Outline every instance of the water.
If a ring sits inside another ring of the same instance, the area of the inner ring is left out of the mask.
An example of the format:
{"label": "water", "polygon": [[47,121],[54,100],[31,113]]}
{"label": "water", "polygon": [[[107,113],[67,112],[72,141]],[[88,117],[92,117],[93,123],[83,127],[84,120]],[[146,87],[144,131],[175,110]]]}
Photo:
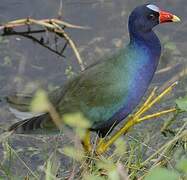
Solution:
{"label": "water", "polygon": [[[91,27],[91,30],[69,30],[68,32],[79,48],[81,56],[86,64],[89,65],[98,60],[103,56],[114,51],[128,42],[127,21],[128,15],[133,8],[139,4],[145,3],[146,1],[124,0],[64,0],[62,3],[62,8],[63,20],[67,21],[74,24]],[[42,87],[46,89],[51,89],[63,83],[66,79],[65,70],[71,66],[73,71],[77,73],[81,70],[72,51],[68,48],[65,52],[66,58],[62,58],[50,52],[46,49],[31,41],[20,37],[10,36],[12,37],[5,37],[5,40],[0,43],[0,97],[16,91],[24,91],[22,90],[32,91],[38,87]],[[181,18],[182,22],[177,24],[167,24],[156,27],[156,31],[164,45],[163,55],[160,64],[159,69],[176,66],[166,73],[155,75],[154,84],[161,85],[170,80],[177,73],[181,72],[186,67],[187,47],[187,20],[187,11],[186,7],[187,3],[185,0],[167,0],[161,2],[157,0],[155,3],[162,8],[172,12]],[[38,19],[57,17],[59,12],[60,0],[5,0],[1,0],[0,9],[0,21],[1,23],[16,19],[30,17]],[[1,103],[0,123],[2,128],[9,126],[9,124],[16,121],[14,117],[9,113],[5,104]],[[184,95],[187,89],[185,77],[181,77],[179,85],[170,99],[166,100],[163,104],[172,104],[176,97]],[[31,146],[38,149],[38,153],[43,151],[38,146],[35,140],[30,139],[27,143],[23,137],[20,141],[19,137],[13,144],[17,147],[23,147],[24,150]],[[40,159],[25,159],[30,166],[35,169],[37,164],[41,164],[43,158],[39,154]],[[152,124],[152,128],[159,125]],[[46,151],[50,147],[46,147]],[[25,157],[23,152],[22,156]],[[69,161],[67,161],[67,167]]]}

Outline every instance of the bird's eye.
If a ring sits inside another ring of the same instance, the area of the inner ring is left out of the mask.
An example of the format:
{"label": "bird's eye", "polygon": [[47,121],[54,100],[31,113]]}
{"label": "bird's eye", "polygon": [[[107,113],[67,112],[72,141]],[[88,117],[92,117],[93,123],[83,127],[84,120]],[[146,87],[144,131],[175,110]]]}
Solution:
{"label": "bird's eye", "polygon": [[157,17],[153,14],[150,14],[148,17],[149,20],[155,20],[156,18]]}

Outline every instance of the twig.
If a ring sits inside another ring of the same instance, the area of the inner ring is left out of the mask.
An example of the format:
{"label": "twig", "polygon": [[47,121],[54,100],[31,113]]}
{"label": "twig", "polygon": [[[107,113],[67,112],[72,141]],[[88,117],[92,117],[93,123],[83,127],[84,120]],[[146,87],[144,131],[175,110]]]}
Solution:
{"label": "twig", "polygon": [[[71,47],[77,59],[79,64],[82,71],[85,69],[84,66],[83,62],[81,58],[77,48],[75,44],[68,34],[66,33],[64,29],[66,28],[85,29],[91,29],[88,27],[86,27],[74,25],[63,21],[58,19],[46,19],[38,20],[30,18],[25,18],[27,19],[20,19],[13,21],[11,21],[4,25],[0,26],[0,30],[4,30],[3,34],[4,36],[9,35],[20,35],[33,40],[51,51],[61,56],[63,52],[67,46],[68,43],[70,47]],[[41,41],[34,37],[28,34],[33,34],[46,32],[48,31],[54,33],[63,38],[67,41],[67,45],[65,42],[65,45],[60,52],[56,49],[55,50],[43,43],[43,41]],[[26,25],[28,26],[28,30],[24,32],[16,32],[14,29],[14,28],[24,26]],[[41,26],[45,29],[32,31],[30,27],[30,25],[36,25]]]}
{"label": "twig", "polygon": [[[176,138],[174,138],[170,141],[160,148],[159,149],[158,151],[153,154],[142,163],[142,167],[145,166],[149,161],[150,163],[150,160],[154,158],[156,155],[160,154],[160,155],[156,162],[158,162],[158,160],[162,157],[164,157],[164,155],[168,148],[172,146],[174,144],[180,139],[186,136],[187,134],[187,130],[182,131],[184,132],[179,131],[175,137]],[[186,125],[182,127],[182,129],[187,125],[185,124]],[[154,165],[156,164],[155,162]]]}
{"label": "twig", "polygon": [[82,71],[86,70],[85,69],[84,65],[79,53],[75,44],[71,38],[69,37],[67,33],[65,33],[65,31],[61,29],[62,30],[57,30],[56,28],[55,32],[61,37],[64,37],[67,41],[71,47],[74,52],[79,64]]}
{"label": "twig", "polygon": [[[55,50],[48,46],[40,40],[39,40],[36,38],[30,35],[26,32],[18,32],[14,31],[10,34],[6,34],[9,36],[10,35],[19,35],[27,38],[30,39],[44,47],[48,49],[52,52],[55,53],[60,56],[65,57],[63,54],[63,51],[59,52],[56,50]],[[46,32],[43,30],[39,30],[35,31],[30,32],[32,33],[37,33]]]}
{"label": "twig", "polygon": [[28,26],[28,24],[33,25],[31,24],[36,24],[44,26],[48,26],[50,28],[55,28],[52,25],[50,26],[51,23],[55,23],[66,27],[69,28],[80,29],[84,29],[86,30],[91,29],[90,27],[86,26],[80,26],[69,23],[58,19],[47,19],[37,20],[30,18],[26,18],[24,19],[20,19],[12,21],[9,22],[4,25],[2,25],[0,26],[0,30],[4,30],[6,28],[13,28],[23,26],[27,24]]}

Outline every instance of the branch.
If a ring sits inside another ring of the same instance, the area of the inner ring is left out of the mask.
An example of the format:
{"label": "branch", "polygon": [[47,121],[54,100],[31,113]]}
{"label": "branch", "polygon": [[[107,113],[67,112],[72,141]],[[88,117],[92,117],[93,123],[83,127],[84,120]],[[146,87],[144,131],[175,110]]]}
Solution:
{"label": "branch", "polygon": [[43,41],[41,38],[40,40],[35,37],[31,35],[28,34],[30,34],[41,33],[46,31],[44,30],[40,30],[32,31],[29,33],[27,31],[21,32],[17,32],[13,30],[12,29],[11,33],[2,34],[2,36],[8,36],[15,35],[19,35],[32,40],[42,46],[46,48],[52,52],[56,54],[65,58],[65,55],[64,57],[63,53],[65,49],[64,47],[68,45],[65,44],[64,46],[62,51],[61,49],[61,52],[59,52],[56,50],[55,50],[43,42]]}
{"label": "branch", "polygon": [[15,21],[11,21],[5,24],[0,26],[0,30],[4,30],[6,28],[12,28],[28,25],[36,24],[50,28],[54,29],[53,28],[55,27],[51,24],[55,23],[65,27],[65,28],[82,29],[88,30],[91,29],[90,27],[86,26],[80,26],[69,23],[66,22],[58,19],[47,19],[37,20],[27,17],[29,18],[14,20]]}
{"label": "branch", "polygon": [[[76,57],[82,71],[85,69],[84,64],[81,58],[77,48],[74,42],[70,37],[65,31],[64,29],[66,28],[83,29],[91,29],[88,27],[80,26],[71,24],[64,21],[62,21],[58,19],[46,19],[38,20],[30,18],[25,18],[27,19],[20,19],[13,21],[11,21],[5,24],[0,26],[0,30],[3,30],[3,36],[16,35],[18,35],[31,39],[44,47],[57,54],[63,57],[65,57],[66,56],[62,55],[68,45],[71,47]],[[66,40],[65,44],[62,49],[63,50],[58,51],[57,49],[53,49],[43,42],[43,38],[41,39],[40,40],[30,34],[44,33],[48,31],[54,33],[60,37],[65,39]],[[19,27],[23,27],[27,25],[28,29],[29,30],[20,32],[15,31],[15,28]],[[36,25],[41,27],[44,29],[36,30],[31,30],[31,25]]]}

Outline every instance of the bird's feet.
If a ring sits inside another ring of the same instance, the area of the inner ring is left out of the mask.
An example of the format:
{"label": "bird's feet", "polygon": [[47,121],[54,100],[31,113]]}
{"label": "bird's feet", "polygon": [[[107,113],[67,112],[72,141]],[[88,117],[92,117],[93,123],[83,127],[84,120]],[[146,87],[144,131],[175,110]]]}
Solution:
{"label": "bird's feet", "polygon": [[[177,111],[176,110],[176,108],[172,108],[158,112],[156,113],[143,116],[144,113],[148,111],[151,107],[161,100],[164,96],[171,92],[173,88],[177,85],[177,82],[174,83],[169,86],[169,87],[164,90],[158,95],[156,95],[156,88],[154,88],[150,95],[149,95],[147,99],[143,104],[138,110],[137,112],[132,115],[130,115],[127,121],[122,128],[118,131],[111,137],[108,140],[104,139],[100,139],[100,141],[98,143],[95,151],[97,155],[99,155],[105,152],[120,136],[126,134],[130,128],[131,128],[137,124],[146,120],[148,120],[159,117],[165,114],[166,114]],[[84,147],[86,151],[91,151],[92,148],[91,147],[90,140],[87,135],[85,138],[85,142]]]}
{"label": "bird's feet", "polygon": [[101,154],[105,152],[120,136],[127,133],[130,128],[137,124],[146,120],[150,120],[150,119],[159,117],[165,114],[166,114],[177,111],[176,110],[176,108],[173,108],[165,110],[152,114],[143,116],[144,113],[148,111],[151,107],[159,101],[166,95],[170,92],[171,92],[173,88],[177,85],[177,82],[175,82],[158,95],[156,97],[156,88],[153,89],[153,90],[147,99],[144,103],[135,114],[129,116],[128,120],[127,121],[122,128],[118,131],[111,137],[107,140],[102,140],[98,145],[96,150],[97,154]]}

